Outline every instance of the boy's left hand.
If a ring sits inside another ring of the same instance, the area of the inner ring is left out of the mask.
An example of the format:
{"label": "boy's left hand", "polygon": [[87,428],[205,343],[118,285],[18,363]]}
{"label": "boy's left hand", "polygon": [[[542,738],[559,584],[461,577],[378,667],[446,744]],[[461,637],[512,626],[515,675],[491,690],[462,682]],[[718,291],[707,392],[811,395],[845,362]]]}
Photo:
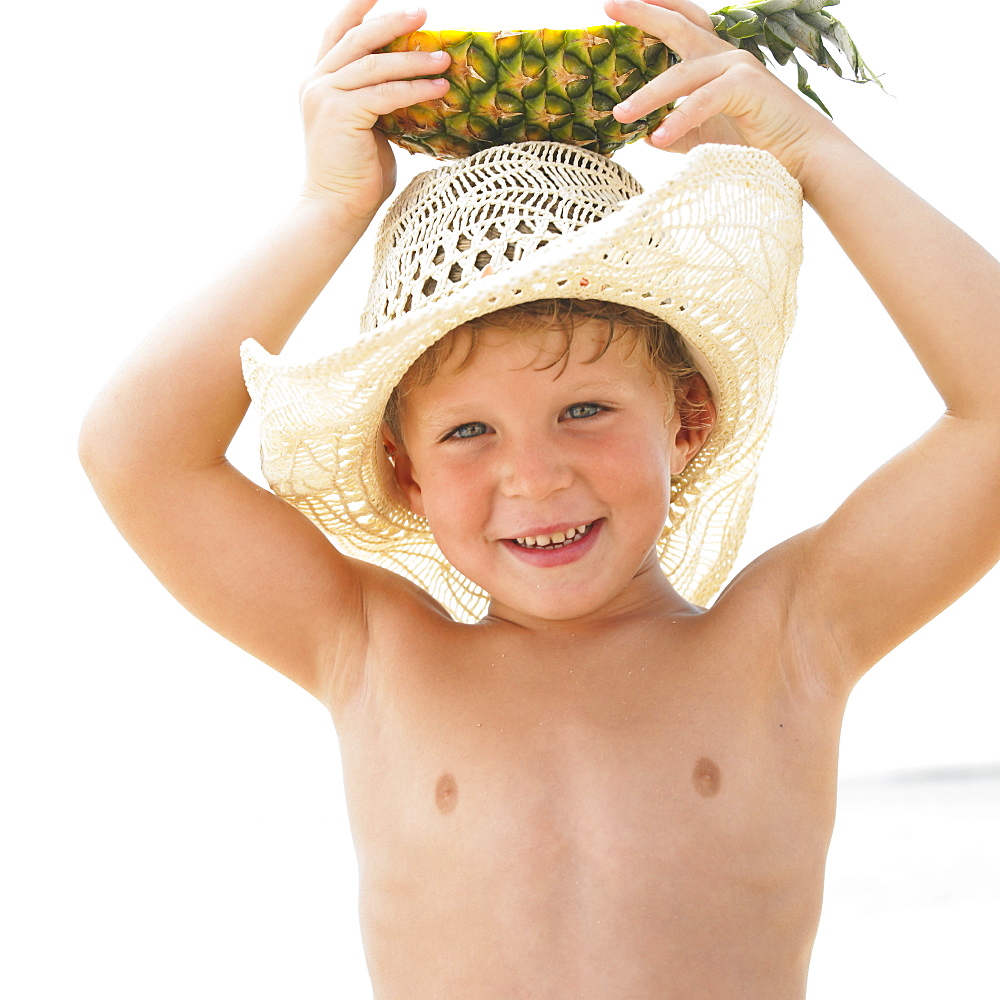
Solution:
{"label": "boy's left hand", "polygon": [[792,175],[802,179],[811,155],[824,137],[841,134],[829,120],[776,77],[755,57],[718,37],[707,13],[691,0],[605,0],[605,11],[611,16],[659,38],[682,59],[614,109],[616,119],[630,123],[670,103],[684,98],[647,141],[657,148],[683,153],[705,142],[749,145],[772,152]]}

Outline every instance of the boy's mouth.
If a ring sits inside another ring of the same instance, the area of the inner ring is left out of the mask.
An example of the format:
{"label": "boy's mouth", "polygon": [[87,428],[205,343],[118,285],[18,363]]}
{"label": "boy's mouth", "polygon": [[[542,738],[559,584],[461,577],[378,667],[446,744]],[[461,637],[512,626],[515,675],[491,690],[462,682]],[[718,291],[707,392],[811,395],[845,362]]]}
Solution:
{"label": "boy's mouth", "polygon": [[554,550],[563,548],[585,537],[592,529],[595,522],[591,522],[547,535],[528,536],[512,539],[520,548],[542,550]]}

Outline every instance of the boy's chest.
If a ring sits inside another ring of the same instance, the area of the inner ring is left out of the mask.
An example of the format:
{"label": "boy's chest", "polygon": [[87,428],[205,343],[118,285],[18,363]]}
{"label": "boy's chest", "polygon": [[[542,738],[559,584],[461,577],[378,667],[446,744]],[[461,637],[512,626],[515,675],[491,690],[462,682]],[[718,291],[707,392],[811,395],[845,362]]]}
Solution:
{"label": "boy's chest", "polygon": [[584,872],[632,884],[625,871],[701,880],[734,864],[754,878],[769,879],[789,861],[775,845],[824,843],[832,816],[837,728],[798,717],[783,693],[744,655],[698,663],[638,644],[530,660],[508,650],[463,663],[419,664],[402,683],[341,731],[346,789],[362,869],[368,859],[384,872],[387,858],[406,853],[409,871],[438,868],[438,878],[470,867],[493,878],[519,871],[522,882],[557,873]]}

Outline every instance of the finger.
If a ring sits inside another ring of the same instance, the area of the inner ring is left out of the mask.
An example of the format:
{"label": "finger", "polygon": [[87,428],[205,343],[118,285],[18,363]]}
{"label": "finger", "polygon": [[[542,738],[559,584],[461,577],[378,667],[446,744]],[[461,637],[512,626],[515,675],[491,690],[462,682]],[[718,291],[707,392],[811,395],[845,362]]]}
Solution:
{"label": "finger", "polygon": [[426,11],[421,7],[412,12],[397,11],[354,25],[347,30],[339,41],[316,66],[321,72],[334,72],[365,55],[377,52],[398,38],[417,30],[426,18]]}
{"label": "finger", "polygon": [[[682,59],[692,59],[723,51],[731,46],[716,35],[709,19],[707,29],[704,24],[705,12],[685,0],[606,0],[605,8],[608,13],[624,23],[632,25],[661,40]],[[703,15],[695,21],[680,9],[689,10],[697,9]]]}
{"label": "finger", "polygon": [[646,0],[646,2],[679,13],[703,29],[714,33],[714,25],[708,13],[700,6],[690,0]]}
{"label": "finger", "polygon": [[307,122],[324,116],[341,125],[351,125],[365,129],[370,128],[379,116],[390,114],[402,108],[439,99],[445,96],[449,89],[448,81],[440,78],[403,80],[391,79],[354,87],[345,87],[339,75],[325,75],[309,82],[302,92],[303,113]]}
{"label": "finger", "polygon": [[349,0],[325,30],[324,35],[316,61],[317,65],[343,37],[349,29],[361,24],[365,15],[374,7],[377,0]]}
{"label": "finger", "polygon": [[408,81],[392,81],[371,87],[364,91],[365,110],[377,117],[390,114],[398,110],[416,104],[425,103],[443,97],[448,91],[449,85],[446,80],[427,79]]}
{"label": "finger", "polygon": [[734,62],[742,62],[746,54],[727,46],[727,51],[700,59],[680,62],[669,68],[615,107],[613,113],[616,119],[623,123],[633,122],[682,98],[690,95],[727,71]]}
{"label": "finger", "polygon": [[749,67],[741,60],[730,62],[723,73],[708,80],[704,85],[693,91],[676,107],[669,113],[651,138],[652,144],[660,148],[670,147],[717,115],[724,115],[734,119],[750,110],[750,102],[745,73]]}
{"label": "finger", "polygon": [[451,60],[450,54],[442,51],[411,51],[407,52],[369,54],[347,65],[330,78],[337,89],[345,91],[356,90],[398,82],[412,82],[415,78],[435,76],[444,72]]}

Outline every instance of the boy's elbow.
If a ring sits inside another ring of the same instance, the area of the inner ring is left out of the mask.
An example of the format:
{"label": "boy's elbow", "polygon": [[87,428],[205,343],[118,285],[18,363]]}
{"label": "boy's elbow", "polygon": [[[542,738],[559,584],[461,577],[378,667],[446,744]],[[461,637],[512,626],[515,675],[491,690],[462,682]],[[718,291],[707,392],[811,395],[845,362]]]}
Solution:
{"label": "boy's elbow", "polygon": [[89,475],[99,460],[100,456],[100,435],[96,426],[98,422],[95,413],[99,401],[95,401],[90,407],[84,417],[79,430],[77,445],[78,458],[85,472]]}
{"label": "boy's elbow", "polygon": [[112,468],[115,464],[110,446],[110,436],[97,411],[99,403],[95,402],[85,416],[80,428],[77,444],[77,453],[82,468],[96,490],[101,493],[100,485],[110,477]]}
{"label": "boy's elbow", "polygon": [[116,412],[101,395],[96,399],[83,419],[78,436],[77,450],[81,466],[99,495],[106,489],[130,475],[129,469],[135,462],[128,445],[127,414]]}

